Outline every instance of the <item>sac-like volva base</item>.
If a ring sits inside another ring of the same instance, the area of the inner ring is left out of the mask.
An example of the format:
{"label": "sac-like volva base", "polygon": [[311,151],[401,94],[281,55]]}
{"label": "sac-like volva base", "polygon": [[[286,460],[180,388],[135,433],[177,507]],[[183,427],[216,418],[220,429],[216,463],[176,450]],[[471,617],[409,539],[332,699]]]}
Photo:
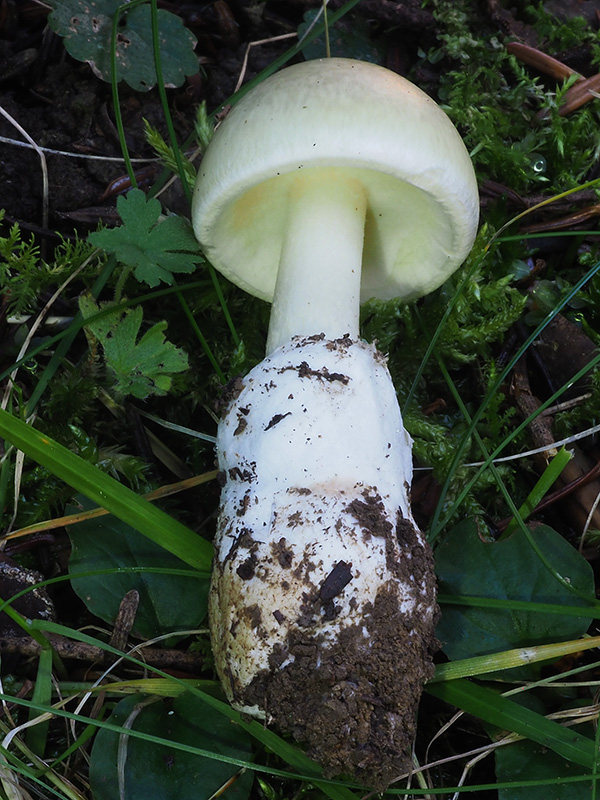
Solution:
{"label": "sac-like volva base", "polygon": [[218,435],[218,454],[223,486],[210,605],[211,632],[217,668],[229,700],[240,710],[263,718],[307,745],[309,754],[324,765],[327,775],[348,774],[377,789],[385,786],[406,768],[414,731],[414,719],[423,683],[431,674],[430,652],[435,648],[434,626],[437,613],[432,557],[410,513],[408,493],[412,470],[410,440],[403,427],[393,385],[383,356],[373,347],[346,337],[334,341],[310,337],[295,339],[276,350],[229,391]]}

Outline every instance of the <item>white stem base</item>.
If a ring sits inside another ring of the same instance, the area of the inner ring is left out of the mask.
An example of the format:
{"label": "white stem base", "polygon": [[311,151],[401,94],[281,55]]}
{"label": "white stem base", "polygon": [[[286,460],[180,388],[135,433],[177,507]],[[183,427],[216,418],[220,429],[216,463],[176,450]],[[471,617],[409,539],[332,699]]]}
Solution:
{"label": "white stem base", "polygon": [[361,271],[366,205],[365,192],[357,181],[340,175],[336,169],[314,168],[299,176],[292,188],[287,229],[283,244],[267,342],[267,355],[297,335],[306,336],[324,333],[327,339],[333,340],[349,334],[352,339],[358,336]]}
{"label": "white stem base", "polygon": [[412,470],[410,436],[405,432],[392,382],[383,357],[370,345],[348,339],[327,340],[313,337],[292,339],[253,369],[235,389],[218,429],[217,451],[223,480],[222,505],[216,540],[209,614],[215,664],[228,698],[239,710],[265,718],[309,745],[309,754],[325,765],[328,774],[353,774],[362,782],[382,788],[405,768],[404,750],[409,752],[414,733],[414,716],[422,684],[432,674],[429,652],[435,645],[434,628],[437,613],[433,562],[423,536],[411,518],[408,495]]}

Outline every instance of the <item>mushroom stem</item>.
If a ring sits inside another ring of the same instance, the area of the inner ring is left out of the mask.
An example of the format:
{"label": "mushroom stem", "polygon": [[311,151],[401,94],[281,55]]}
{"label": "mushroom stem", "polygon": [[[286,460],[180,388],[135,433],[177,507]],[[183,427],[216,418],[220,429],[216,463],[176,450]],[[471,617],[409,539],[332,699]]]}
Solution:
{"label": "mushroom stem", "polygon": [[366,207],[365,191],[357,180],[341,174],[339,169],[318,167],[307,170],[292,183],[289,209],[273,303],[267,343],[267,356],[294,336],[324,333],[327,339],[333,340],[348,334],[355,340],[358,336],[361,269]]}

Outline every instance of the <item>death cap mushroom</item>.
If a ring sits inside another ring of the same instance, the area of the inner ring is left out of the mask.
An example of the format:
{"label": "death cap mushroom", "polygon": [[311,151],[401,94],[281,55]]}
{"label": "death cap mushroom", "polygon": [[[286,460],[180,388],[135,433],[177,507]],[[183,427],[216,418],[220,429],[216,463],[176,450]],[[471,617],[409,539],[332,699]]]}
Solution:
{"label": "death cap mushroom", "polygon": [[212,264],[233,282],[253,295],[272,302],[282,250],[289,223],[290,198],[300,173],[305,181],[327,169],[356,182],[366,198],[361,262],[360,303],[368,299],[415,298],[434,290],[462,263],[472,246],[478,223],[478,195],[474,172],[467,150],[449,118],[423,91],[395,73],[370,63],[334,58],[304,62],[287,68],[265,80],[238,103],[220,125],[202,163],[194,193],[193,218],[195,232]]}

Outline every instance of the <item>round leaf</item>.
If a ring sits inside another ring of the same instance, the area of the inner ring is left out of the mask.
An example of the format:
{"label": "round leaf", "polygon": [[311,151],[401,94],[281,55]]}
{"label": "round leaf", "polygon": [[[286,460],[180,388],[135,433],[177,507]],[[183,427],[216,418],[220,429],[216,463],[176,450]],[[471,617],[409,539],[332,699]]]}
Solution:
{"label": "round leaf", "polygon": [[[589,775],[589,770],[578,764],[566,760],[547,748],[537,743],[525,740],[497,749],[495,754],[496,764],[496,775],[499,782],[515,782],[514,786],[500,788],[498,794],[499,800],[589,800],[592,796],[592,776],[580,782],[562,782],[561,779]],[[538,786],[519,786],[519,781],[544,780],[548,782]]]}
{"label": "round leaf", "polygon": [[[111,515],[81,522],[68,528],[72,549],[69,565],[73,589],[91,612],[108,623],[114,623],[122,599],[129,590],[138,589],[140,601],[132,633],[140,638],[146,639],[177,630],[197,628],[207,613],[208,578],[164,573],[142,572],[122,572],[123,568],[148,567],[191,571],[189,566],[129,526]],[[115,571],[108,574],[77,578],[76,573],[107,569]],[[79,509],[71,507],[69,513],[94,506],[87,498],[79,498],[81,505]]]}
{"label": "round leaf", "polygon": [[[185,694],[171,702],[162,700],[148,703],[148,699],[138,693],[120,701],[110,716],[109,721],[120,726],[196,747],[215,754],[216,758],[209,758],[102,729],[97,733],[91,754],[90,777],[94,800],[113,800],[117,797],[130,800],[208,800],[228,781],[241,770],[238,766],[218,760],[218,756],[225,756],[247,761],[251,759],[250,739],[243,730],[206,705],[196,696]],[[252,772],[244,772],[228,787],[224,796],[228,800],[244,800],[248,797],[252,783]],[[119,765],[123,766],[119,786]]]}
{"label": "round leaf", "polygon": [[[485,542],[479,537],[475,521],[467,520],[454,528],[435,552],[440,595],[470,596],[577,606],[586,606],[585,601],[560,583],[543,564],[520,529],[507,539],[494,542]],[[589,627],[589,618],[514,609],[454,606],[445,605],[437,633],[446,654],[453,660],[492,653],[513,648],[579,638]],[[593,573],[587,561],[552,528],[542,525],[532,529],[532,534],[540,549],[559,574],[580,591],[594,597]]]}

